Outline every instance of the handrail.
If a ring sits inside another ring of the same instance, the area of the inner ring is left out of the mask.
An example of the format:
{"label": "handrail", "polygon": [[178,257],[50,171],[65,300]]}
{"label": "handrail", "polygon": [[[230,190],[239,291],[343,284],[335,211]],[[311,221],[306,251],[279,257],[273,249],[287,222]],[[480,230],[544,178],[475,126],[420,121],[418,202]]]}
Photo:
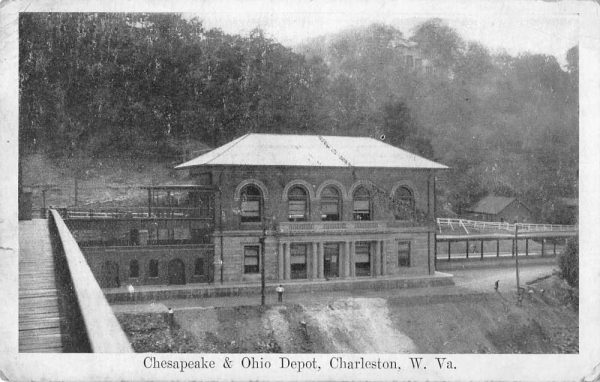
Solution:
{"label": "handrail", "polygon": [[68,269],[64,270],[69,272],[74,293],[78,303],[80,312],[83,319],[91,351],[96,353],[120,353],[133,352],[130,342],[123,331],[85,259],[78,245],[58,212],[52,208],[51,213],[61,242]]}
{"label": "handrail", "polygon": [[120,207],[114,208],[107,207],[103,208],[90,209],[80,208],[67,208],[62,210],[62,217],[65,219],[88,219],[92,218],[99,219],[126,218],[165,218],[198,219],[213,220],[213,214],[211,210],[205,210],[197,208],[183,207],[152,207],[150,211],[147,207]]}

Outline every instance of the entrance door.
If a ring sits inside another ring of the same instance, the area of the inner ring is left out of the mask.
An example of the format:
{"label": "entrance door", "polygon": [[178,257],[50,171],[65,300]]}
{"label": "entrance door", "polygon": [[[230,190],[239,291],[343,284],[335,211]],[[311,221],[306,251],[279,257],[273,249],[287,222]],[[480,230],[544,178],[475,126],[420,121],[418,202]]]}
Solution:
{"label": "entrance door", "polygon": [[339,244],[324,244],[324,274],[325,278],[339,277]]}
{"label": "entrance door", "polygon": [[102,265],[101,272],[100,286],[103,288],[115,288],[120,287],[119,272],[119,268],[117,263],[113,261],[107,261]]}
{"label": "entrance door", "polygon": [[185,273],[185,266],[183,262],[179,259],[172,259],[168,264],[168,284],[186,284]]}

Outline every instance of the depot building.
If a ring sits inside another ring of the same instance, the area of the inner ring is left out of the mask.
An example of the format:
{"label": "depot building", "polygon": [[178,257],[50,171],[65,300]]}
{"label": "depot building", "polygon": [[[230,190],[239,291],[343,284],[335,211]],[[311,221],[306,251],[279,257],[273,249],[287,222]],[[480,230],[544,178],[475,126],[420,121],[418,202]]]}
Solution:
{"label": "depot building", "polygon": [[215,282],[234,283],[259,282],[263,264],[268,282],[307,281],[344,278],[348,279],[397,275],[426,275],[434,273],[436,172],[447,167],[373,138],[307,135],[248,134],[176,167],[188,172],[193,184],[214,188],[214,230],[211,237],[214,248],[213,274]]}

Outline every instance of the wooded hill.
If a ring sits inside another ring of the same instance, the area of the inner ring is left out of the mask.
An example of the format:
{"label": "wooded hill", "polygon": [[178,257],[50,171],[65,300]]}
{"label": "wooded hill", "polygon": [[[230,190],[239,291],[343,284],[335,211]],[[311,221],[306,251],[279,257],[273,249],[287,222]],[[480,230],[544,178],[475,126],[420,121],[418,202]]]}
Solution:
{"label": "wooded hill", "polygon": [[[412,36],[404,36],[397,29],[381,24],[322,37],[297,48],[284,47],[255,29],[248,36],[230,35],[174,14],[21,13],[20,18],[20,154],[42,153],[55,158],[71,158],[77,174],[90,158],[115,157],[173,159],[193,140],[215,147],[248,132],[384,136],[386,141],[452,167],[440,184],[442,211],[458,211],[487,193],[520,197],[534,209],[540,220],[566,222],[571,218],[557,213],[556,198],[577,195],[578,163],[578,52],[575,46],[567,54],[567,68],[562,68],[554,56],[523,54],[516,57],[490,54],[484,46],[464,40],[441,20],[433,19],[421,24]],[[405,69],[402,52],[391,43],[403,38],[416,42],[422,53],[437,68],[434,74]]]}

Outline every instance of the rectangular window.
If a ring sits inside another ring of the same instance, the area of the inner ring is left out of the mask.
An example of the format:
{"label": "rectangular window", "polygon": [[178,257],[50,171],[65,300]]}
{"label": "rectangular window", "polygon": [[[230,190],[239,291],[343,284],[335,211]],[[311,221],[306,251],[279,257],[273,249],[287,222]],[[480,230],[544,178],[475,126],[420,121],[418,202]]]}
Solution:
{"label": "rectangular window", "polygon": [[303,244],[291,244],[290,248],[291,260],[291,279],[307,279],[307,245]]}
{"label": "rectangular window", "polygon": [[411,245],[410,241],[399,241],[398,244],[398,266],[401,267],[410,267],[410,259]]}
{"label": "rectangular window", "polygon": [[362,276],[370,276],[371,272],[370,255],[370,242],[357,242],[355,245],[355,274],[357,277]]}
{"label": "rectangular window", "polygon": [[289,221],[302,221],[306,219],[306,201],[302,200],[291,200],[288,202],[289,210]]}
{"label": "rectangular window", "polygon": [[197,258],[195,262],[194,271],[194,275],[199,276],[205,275],[203,274],[205,273],[204,270],[205,270],[204,265],[204,259],[202,258]]}
{"label": "rectangular window", "polygon": [[244,274],[252,274],[259,273],[259,262],[260,246],[244,246]]}

